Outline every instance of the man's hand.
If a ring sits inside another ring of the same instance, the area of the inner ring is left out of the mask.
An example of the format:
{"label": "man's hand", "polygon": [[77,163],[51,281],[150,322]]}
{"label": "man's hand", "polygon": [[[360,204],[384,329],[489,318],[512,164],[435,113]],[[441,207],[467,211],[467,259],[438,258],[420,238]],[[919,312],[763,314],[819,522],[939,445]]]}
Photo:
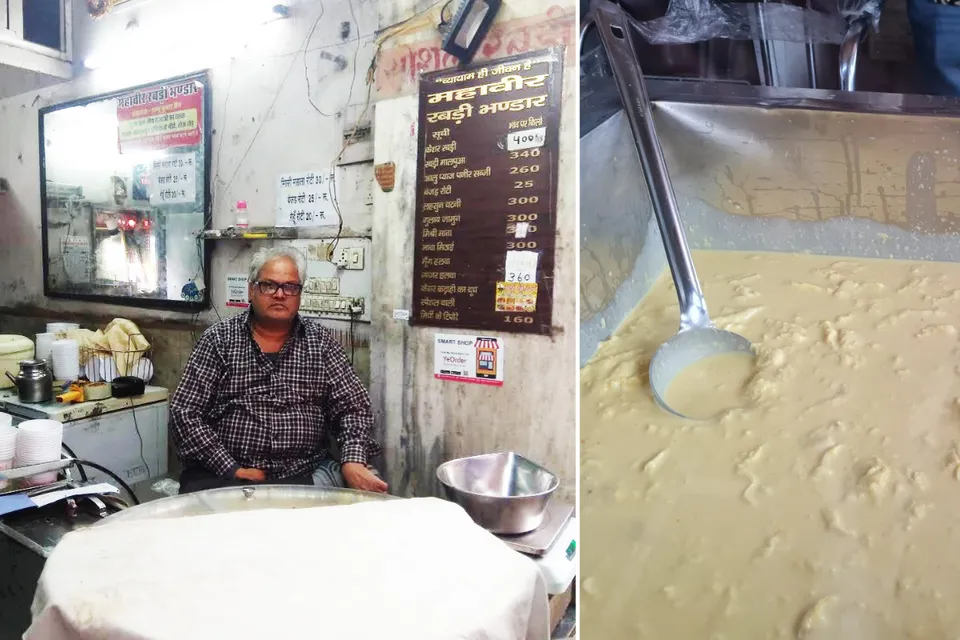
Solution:
{"label": "man's hand", "polygon": [[388,485],[369,470],[364,464],[356,463],[344,463],[341,468],[341,472],[348,487],[352,489],[380,493],[386,493]]}
{"label": "man's hand", "polygon": [[235,472],[235,479],[258,482],[262,482],[266,480],[266,476],[263,470],[247,468],[241,468]]}

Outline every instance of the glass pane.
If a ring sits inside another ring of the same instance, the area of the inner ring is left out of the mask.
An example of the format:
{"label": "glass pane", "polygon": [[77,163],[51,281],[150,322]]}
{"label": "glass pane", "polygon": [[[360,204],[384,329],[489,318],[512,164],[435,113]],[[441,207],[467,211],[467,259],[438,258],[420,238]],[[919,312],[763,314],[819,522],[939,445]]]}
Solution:
{"label": "glass pane", "polygon": [[46,277],[48,295],[76,297],[116,297],[119,304],[177,307],[204,303],[205,279],[203,242],[197,238],[205,227],[207,177],[205,173],[204,79],[193,77],[159,83],[150,87],[63,107],[56,107],[42,115],[44,142]]}
{"label": "glass pane", "polygon": [[28,41],[58,50],[62,50],[61,36],[62,32],[62,15],[61,0],[28,0],[23,2],[23,20],[24,38]]}

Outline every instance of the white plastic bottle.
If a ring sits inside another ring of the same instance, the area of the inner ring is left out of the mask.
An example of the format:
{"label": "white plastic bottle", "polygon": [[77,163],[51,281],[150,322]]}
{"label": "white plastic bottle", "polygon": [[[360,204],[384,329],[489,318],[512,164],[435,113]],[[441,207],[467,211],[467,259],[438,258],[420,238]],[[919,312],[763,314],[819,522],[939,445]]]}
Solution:
{"label": "white plastic bottle", "polygon": [[241,200],[236,203],[235,212],[235,226],[238,228],[248,228],[247,202]]}

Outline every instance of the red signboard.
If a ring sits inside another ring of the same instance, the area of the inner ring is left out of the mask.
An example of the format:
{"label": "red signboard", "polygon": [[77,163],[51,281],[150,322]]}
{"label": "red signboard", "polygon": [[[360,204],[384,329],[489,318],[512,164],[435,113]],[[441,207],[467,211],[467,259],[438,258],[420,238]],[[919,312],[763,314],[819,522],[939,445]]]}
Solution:
{"label": "red signboard", "polygon": [[201,82],[189,80],[152,86],[118,97],[118,134],[121,153],[133,150],[153,150],[200,145],[202,138],[203,116],[203,88]]}

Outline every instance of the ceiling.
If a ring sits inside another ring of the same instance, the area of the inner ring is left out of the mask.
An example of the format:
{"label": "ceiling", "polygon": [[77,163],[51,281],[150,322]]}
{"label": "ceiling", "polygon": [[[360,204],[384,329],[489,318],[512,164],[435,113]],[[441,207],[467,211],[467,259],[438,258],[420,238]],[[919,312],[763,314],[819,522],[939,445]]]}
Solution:
{"label": "ceiling", "polygon": [[64,79],[7,65],[0,63],[0,99],[22,94],[65,81]]}

